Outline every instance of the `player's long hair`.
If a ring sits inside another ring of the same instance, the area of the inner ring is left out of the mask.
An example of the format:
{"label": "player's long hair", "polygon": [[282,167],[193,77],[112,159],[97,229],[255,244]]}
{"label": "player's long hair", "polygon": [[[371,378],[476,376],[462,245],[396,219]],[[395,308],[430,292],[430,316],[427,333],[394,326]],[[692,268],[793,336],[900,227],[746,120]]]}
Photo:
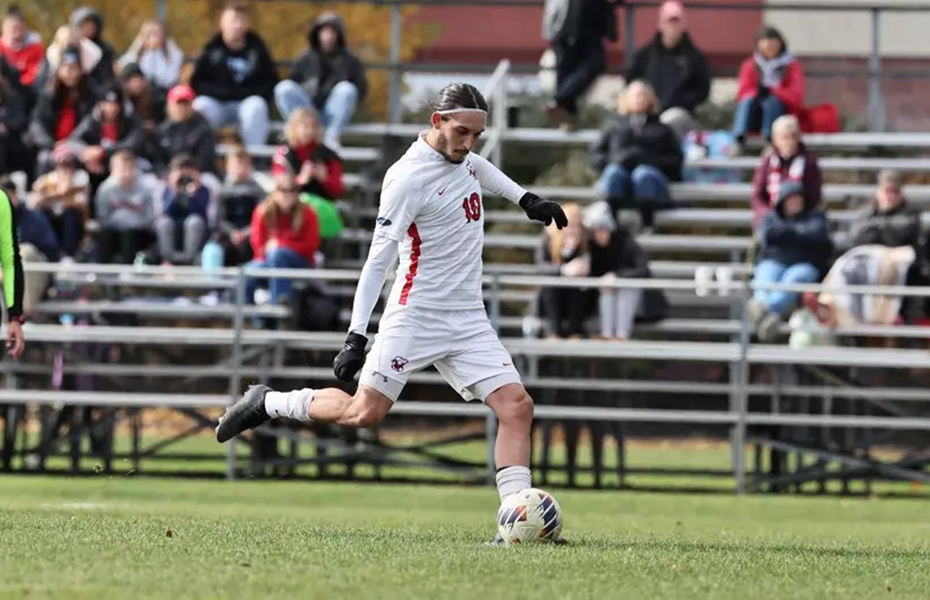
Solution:
{"label": "player's long hair", "polygon": [[[566,236],[570,228],[558,229],[553,223],[547,229],[549,256],[551,262],[556,265],[562,265],[562,251]],[[563,210],[568,220],[570,227],[579,226],[583,221],[582,216],[582,211],[580,205],[576,203],[567,203],[562,205]],[[579,246],[580,254],[584,254],[587,250],[587,236],[582,233]]]}
{"label": "player's long hair", "polygon": [[[488,106],[487,102],[479,90],[472,85],[465,83],[458,82],[454,83],[450,83],[441,90],[436,98],[432,103],[432,107],[434,111],[439,112],[458,109],[479,109],[488,112]],[[447,116],[442,116],[443,120],[447,120]]]}
{"label": "player's long hair", "polygon": [[[298,187],[293,172],[288,170],[275,176],[275,189],[263,202],[260,206],[264,220],[269,231],[273,231],[277,229],[281,217],[285,212],[279,204],[277,198],[280,193],[279,188],[284,187]],[[299,231],[301,227],[304,213],[301,200],[298,197],[290,211],[291,227],[292,231]]]}

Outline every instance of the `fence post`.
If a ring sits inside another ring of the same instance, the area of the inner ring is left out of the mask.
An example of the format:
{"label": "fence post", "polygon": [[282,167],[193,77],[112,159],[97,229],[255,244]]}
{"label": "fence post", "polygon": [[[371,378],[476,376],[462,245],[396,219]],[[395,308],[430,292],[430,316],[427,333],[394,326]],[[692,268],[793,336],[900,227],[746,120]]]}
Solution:
{"label": "fence post", "polygon": [[748,396],[749,374],[748,352],[751,338],[751,322],[748,303],[751,297],[750,282],[747,280],[743,288],[743,306],[740,331],[738,366],[737,370],[738,376],[735,386],[735,394],[737,419],[733,430],[732,439],[733,467],[736,480],[736,491],[739,496],[746,492],[745,446],[746,434],[746,420],[748,408]]}
{"label": "fence post", "polygon": [[494,124],[498,137],[497,146],[494,151],[493,162],[499,169],[502,165],[503,155],[504,136],[507,125],[508,107],[508,87],[509,79],[508,72],[504,72],[495,91],[495,101]]}
{"label": "fence post", "polygon": [[161,22],[165,23],[167,19],[167,0],[156,0],[156,19]]}
{"label": "fence post", "polygon": [[880,41],[881,9],[873,6],[870,10],[871,38],[871,45],[869,61],[869,102],[868,115],[869,129],[873,132],[886,130],[884,103],[882,89],[882,67]]}
{"label": "fence post", "polygon": [[491,284],[490,314],[489,316],[493,327],[499,334],[500,330],[501,299],[500,301],[501,286],[499,276],[499,275],[493,273]]}
{"label": "fence post", "polygon": [[635,6],[626,3],[624,6],[625,11],[624,16],[624,58],[625,70],[629,70],[632,65],[633,59],[636,51],[635,34]]}
{"label": "fence post", "polygon": [[390,48],[389,101],[389,123],[401,123],[401,81],[402,73],[400,68],[402,33],[402,6],[399,1],[391,2],[390,29]]}
{"label": "fence post", "polygon": [[[241,368],[243,359],[242,352],[242,339],[244,323],[244,313],[246,282],[245,270],[240,267],[236,276],[235,297],[235,309],[233,319],[233,329],[234,335],[230,368],[229,391],[231,405],[237,401],[241,387]],[[227,442],[227,468],[226,473],[227,479],[232,480],[236,478],[236,437]]]}

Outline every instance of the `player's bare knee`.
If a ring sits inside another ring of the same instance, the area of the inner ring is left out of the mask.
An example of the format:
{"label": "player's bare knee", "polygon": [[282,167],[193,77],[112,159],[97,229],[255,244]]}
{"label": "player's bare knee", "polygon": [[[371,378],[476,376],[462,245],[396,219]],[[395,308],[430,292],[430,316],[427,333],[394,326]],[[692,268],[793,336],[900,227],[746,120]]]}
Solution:
{"label": "player's bare knee", "polygon": [[377,426],[386,416],[392,405],[392,401],[375,390],[366,386],[361,386],[352,399],[348,406],[342,422],[346,425],[362,428]]}
{"label": "player's bare knee", "polygon": [[515,386],[515,389],[502,391],[502,396],[496,404],[495,412],[498,418],[501,422],[514,424],[529,423],[532,421],[534,412],[534,404],[531,397],[522,386]]}

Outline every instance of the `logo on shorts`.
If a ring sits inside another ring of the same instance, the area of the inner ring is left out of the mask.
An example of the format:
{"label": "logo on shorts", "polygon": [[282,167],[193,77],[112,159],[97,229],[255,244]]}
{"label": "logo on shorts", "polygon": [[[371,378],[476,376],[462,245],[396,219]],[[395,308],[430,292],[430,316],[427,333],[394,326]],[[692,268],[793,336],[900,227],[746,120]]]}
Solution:
{"label": "logo on shorts", "polygon": [[394,371],[398,372],[402,372],[409,360],[400,356],[397,356],[392,359],[391,366]]}

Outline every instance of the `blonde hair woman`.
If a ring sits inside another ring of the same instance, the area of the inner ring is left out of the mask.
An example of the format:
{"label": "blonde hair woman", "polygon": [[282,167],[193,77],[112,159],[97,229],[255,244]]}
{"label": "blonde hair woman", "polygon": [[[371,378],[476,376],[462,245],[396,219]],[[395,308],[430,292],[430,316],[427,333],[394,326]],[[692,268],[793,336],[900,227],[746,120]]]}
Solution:
{"label": "blonde hair woman", "polygon": [[591,151],[591,168],[600,174],[598,189],[603,199],[609,202],[613,209],[632,208],[641,211],[644,227],[651,227],[656,209],[670,208],[673,204],[669,192],[669,182],[681,180],[683,156],[678,138],[671,128],[661,122],[659,118],[660,107],[654,91],[648,83],[638,80],[630,83],[618,100],[618,116],[603,132]]}
{"label": "blonde hair woman", "polygon": [[288,171],[294,173],[302,193],[312,194],[331,201],[339,199],[344,193],[343,172],[341,161],[335,152],[321,143],[322,127],[318,114],[311,108],[298,108],[291,113],[285,126],[284,133],[285,144],[279,147],[273,160],[272,173],[276,174]]}
{"label": "blonde hair woman", "polygon": [[[550,225],[547,229],[540,254],[540,262],[558,267],[559,274],[564,277],[584,277],[588,275],[590,267],[588,251],[587,232],[582,220],[583,212],[577,203],[569,203],[562,206],[568,221],[568,226],[560,230],[554,225]],[[583,337],[585,332],[584,321],[591,314],[593,307],[593,298],[592,291],[574,287],[544,288],[541,292],[542,312],[547,322],[550,337],[557,338],[567,337],[575,339]]]}
{"label": "blonde hair woman", "polygon": [[169,36],[165,25],[158,21],[150,20],[143,23],[139,33],[126,53],[120,58],[119,63],[120,70],[132,63],[137,64],[147,80],[160,89],[166,91],[175,85],[179,80],[184,58],[183,52]]}

